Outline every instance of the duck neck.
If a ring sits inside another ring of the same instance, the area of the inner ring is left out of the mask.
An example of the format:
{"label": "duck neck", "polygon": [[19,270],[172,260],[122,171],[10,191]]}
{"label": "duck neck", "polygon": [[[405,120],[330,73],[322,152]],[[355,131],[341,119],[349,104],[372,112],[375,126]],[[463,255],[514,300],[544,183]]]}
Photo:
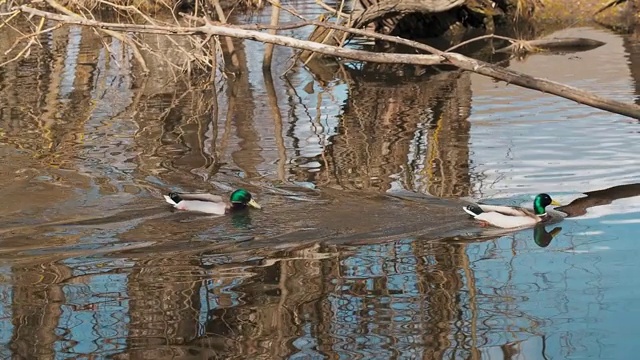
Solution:
{"label": "duck neck", "polygon": [[542,217],[547,215],[545,210],[545,206],[542,205],[541,200],[540,198],[536,198],[534,201],[534,210],[535,214]]}
{"label": "duck neck", "polygon": [[241,210],[245,208],[246,208],[246,204],[239,202],[232,202],[230,206],[230,210],[233,211]]}

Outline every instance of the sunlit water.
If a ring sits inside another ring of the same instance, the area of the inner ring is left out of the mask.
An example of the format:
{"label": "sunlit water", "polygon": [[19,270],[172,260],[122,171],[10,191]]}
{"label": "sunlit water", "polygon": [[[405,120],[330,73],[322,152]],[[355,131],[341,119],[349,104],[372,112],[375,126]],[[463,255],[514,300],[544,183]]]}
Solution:
{"label": "sunlit water", "polygon": [[[637,121],[477,76],[457,73],[393,82],[354,73],[314,74],[298,66],[281,78],[289,66],[287,50],[277,49],[272,89],[261,72],[260,44],[237,42],[243,73],[237,79],[197,88],[176,82],[157,65],[146,83],[134,77],[130,57],[111,58],[87,30],[75,28],[51,34],[44,43],[56,56],[49,58],[35,56],[0,69],[0,217],[0,358],[71,358],[89,355],[118,358],[283,358],[300,359],[479,358],[488,359],[627,358],[636,351],[635,326],[640,319],[636,281],[640,206],[634,185],[640,177],[640,138]],[[638,65],[628,39],[598,30],[575,29],[560,35],[590,37],[608,44],[585,53],[533,56],[510,67],[569,84],[629,103],[636,98],[633,71]],[[600,199],[561,223],[555,238],[534,238],[532,229],[498,237],[450,239],[451,235],[468,234],[475,225],[457,211],[460,196],[516,204],[527,202],[542,191],[567,204],[584,197],[583,193],[622,186],[618,192],[591,193],[588,199]],[[162,204],[161,194],[171,190],[227,192],[240,185],[251,190],[265,209],[223,218],[177,213]],[[428,199],[426,205],[373,196],[403,190],[446,198],[451,204]],[[123,53],[116,41],[110,50]],[[219,111],[212,111],[216,93]]]}

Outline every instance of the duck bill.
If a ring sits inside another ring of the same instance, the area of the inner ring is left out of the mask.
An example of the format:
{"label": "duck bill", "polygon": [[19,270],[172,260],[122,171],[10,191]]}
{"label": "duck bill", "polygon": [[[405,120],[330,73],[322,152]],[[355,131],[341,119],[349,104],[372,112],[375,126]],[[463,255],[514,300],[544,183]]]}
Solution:
{"label": "duck bill", "polygon": [[555,200],[552,200],[551,205],[558,206],[562,206],[562,204]]}
{"label": "duck bill", "polygon": [[554,237],[559,233],[561,232],[562,228],[563,227],[555,227],[554,229],[549,232],[549,234],[553,237]]}
{"label": "duck bill", "polygon": [[248,205],[252,207],[257,209],[261,209],[261,207],[255,200],[251,199],[248,203]]}

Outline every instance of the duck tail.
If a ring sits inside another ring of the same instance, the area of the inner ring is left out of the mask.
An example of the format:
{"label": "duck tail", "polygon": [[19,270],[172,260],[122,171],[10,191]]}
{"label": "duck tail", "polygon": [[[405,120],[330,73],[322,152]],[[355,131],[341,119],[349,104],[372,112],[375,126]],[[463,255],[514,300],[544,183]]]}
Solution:
{"label": "duck tail", "polygon": [[462,207],[464,208],[462,209],[471,216],[474,217],[475,217],[483,213],[483,211],[480,207],[480,206],[473,204]]}
{"label": "duck tail", "polygon": [[165,195],[164,197],[167,203],[171,204],[172,205],[177,205],[180,201],[181,203],[182,199],[179,195],[178,193],[172,192],[167,195],[169,196]]}

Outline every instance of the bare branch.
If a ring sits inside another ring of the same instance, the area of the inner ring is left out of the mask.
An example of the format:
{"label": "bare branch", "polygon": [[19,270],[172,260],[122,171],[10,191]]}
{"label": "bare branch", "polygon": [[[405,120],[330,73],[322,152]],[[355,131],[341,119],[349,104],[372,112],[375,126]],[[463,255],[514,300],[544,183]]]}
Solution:
{"label": "bare branch", "polygon": [[23,12],[67,23],[100,28],[106,31],[118,30],[123,31],[152,32],[163,31],[180,35],[191,35],[208,34],[241,38],[317,52],[323,54],[357,60],[384,63],[397,63],[421,65],[432,65],[441,63],[442,59],[440,56],[428,55],[375,53],[360,50],[346,49],[335,46],[321,44],[309,41],[295,39],[285,36],[273,35],[251,30],[246,30],[236,26],[226,25],[217,25],[210,23],[197,27],[186,27],[130,24],[111,23],[101,22],[84,18],[52,13],[36,9],[23,5],[18,8]]}
{"label": "bare branch", "polygon": [[466,57],[462,55],[454,53],[443,54],[451,64],[463,69],[469,70],[480,74],[505,81],[526,88],[542,91],[582,103],[593,107],[638,119],[640,119],[640,106],[607,99],[573,87],[545,79],[537,78],[510,70],[494,66],[488,63]]}
{"label": "bare branch", "polygon": [[20,14],[20,11],[13,11],[9,13],[0,13],[0,16],[5,16],[10,15],[9,18],[4,20],[0,25],[0,29],[10,22],[12,19]]}
{"label": "bare branch", "polygon": [[[305,20],[301,22],[286,24],[282,24],[277,27],[278,30],[282,29],[283,30],[313,25],[341,31],[365,37],[404,45],[429,52],[436,55],[440,55],[443,52],[433,47],[414,41],[395,36],[380,34],[371,31],[353,28],[328,22],[311,20]],[[234,25],[235,28],[250,30],[262,30],[273,29],[274,27],[270,25],[260,24],[253,24],[251,25]],[[182,14],[186,18],[199,21],[205,23],[204,19],[191,16],[187,14]],[[282,8],[286,11],[289,11],[285,8]]]}
{"label": "bare branch", "polygon": [[27,57],[30,53],[31,46],[38,41],[37,36],[43,33],[51,31],[60,26],[55,26],[45,30],[41,30],[45,22],[45,18],[41,18],[40,22],[34,33],[22,36],[14,42],[14,43],[5,53],[5,55],[9,54],[21,41],[27,38],[29,39],[28,43],[23,48],[15,57],[2,63],[0,63],[0,67],[17,60],[24,56]]}
{"label": "bare branch", "polygon": [[[521,86],[542,91],[605,110],[640,119],[640,106],[603,98],[582,90],[544,79],[536,78],[484,62],[469,58],[456,53],[444,52],[429,46],[401,38],[378,34],[369,31],[354,29],[336,24],[318,21],[305,21],[303,25],[314,25],[380,40],[403,44],[432,53],[428,55],[415,54],[377,53],[346,48],[257,31],[249,29],[277,29],[292,25],[269,26],[261,25],[235,26],[215,23],[205,17],[201,18],[186,15],[185,18],[197,21],[201,26],[163,26],[156,24],[127,24],[102,22],[81,17],[61,7],[57,9],[65,14],[60,14],[44,11],[24,5],[15,9],[25,13],[66,23],[92,27],[99,29],[117,38],[123,35],[115,31],[127,31],[141,33],[156,33],[182,35],[205,35],[209,37],[226,36],[257,41],[295,48],[342,58],[380,63],[397,64],[427,65],[446,64]],[[126,36],[135,52],[137,48],[131,39]],[[48,3],[58,4],[53,0],[44,0]],[[451,3],[459,0],[445,0]],[[28,50],[24,49],[21,56]]]}
{"label": "bare branch", "polygon": [[485,39],[499,39],[508,41],[512,43],[514,43],[518,41],[518,40],[506,37],[493,34],[486,34],[488,35],[479,36],[460,43],[447,49],[446,52],[450,52],[454,50],[462,47],[471,43],[479,41]]}
{"label": "bare branch", "polygon": [[342,12],[341,10],[343,6],[344,2],[341,2],[341,9],[339,10],[332,7],[326,4],[324,1],[320,0],[315,0],[315,3],[326,10],[331,12],[340,17],[349,18],[350,15]]}

